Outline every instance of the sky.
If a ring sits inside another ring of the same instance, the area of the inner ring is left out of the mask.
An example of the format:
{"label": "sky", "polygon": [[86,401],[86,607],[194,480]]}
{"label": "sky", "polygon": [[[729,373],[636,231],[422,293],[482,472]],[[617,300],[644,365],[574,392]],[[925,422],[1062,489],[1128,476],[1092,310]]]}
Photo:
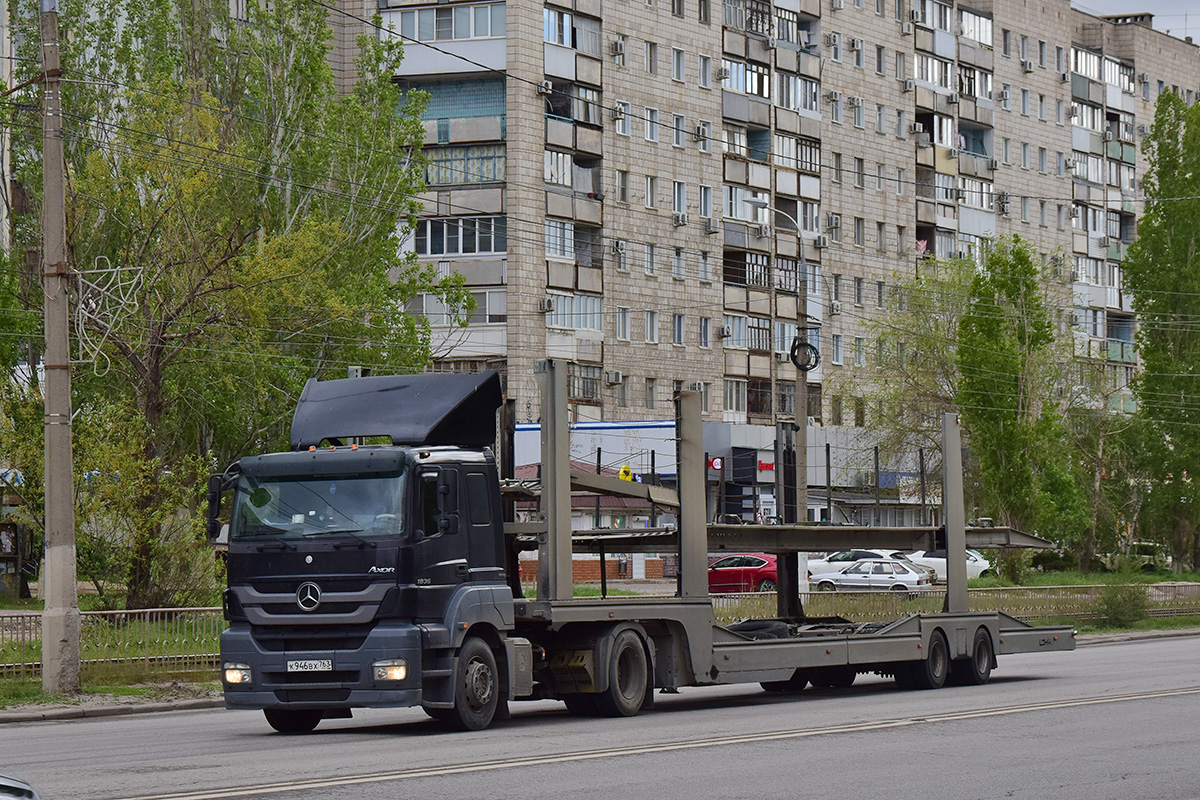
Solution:
{"label": "sky", "polygon": [[1148,12],[1154,14],[1154,28],[1167,32],[1181,39],[1188,34],[1200,45],[1200,4],[1195,0],[1072,0],[1072,6],[1081,10],[1101,16],[1119,14]]}

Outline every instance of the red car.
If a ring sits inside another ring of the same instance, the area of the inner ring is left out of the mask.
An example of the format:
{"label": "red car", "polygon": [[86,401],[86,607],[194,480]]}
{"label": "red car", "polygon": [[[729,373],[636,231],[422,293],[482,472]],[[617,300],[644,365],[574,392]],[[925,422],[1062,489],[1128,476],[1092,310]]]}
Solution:
{"label": "red car", "polygon": [[775,555],[762,553],[747,553],[725,556],[710,564],[708,570],[709,592],[716,593],[767,591],[776,591],[778,576]]}

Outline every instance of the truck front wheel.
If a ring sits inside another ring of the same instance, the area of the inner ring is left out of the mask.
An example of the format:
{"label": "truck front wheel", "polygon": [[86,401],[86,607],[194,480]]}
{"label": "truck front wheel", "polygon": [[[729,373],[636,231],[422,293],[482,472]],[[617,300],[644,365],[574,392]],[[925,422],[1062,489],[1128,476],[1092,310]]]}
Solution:
{"label": "truck front wheel", "polygon": [[496,713],[500,691],[497,666],[494,654],[485,642],[472,636],[465,641],[459,651],[455,681],[454,706],[436,717],[454,729],[475,731],[487,728]]}
{"label": "truck front wheel", "polygon": [[648,660],[641,638],[632,630],[623,630],[615,637],[610,653],[607,690],[594,695],[598,710],[606,716],[635,716],[641,709],[646,696],[649,674]]}
{"label": "truck front wheel", "polygon": [[265,718],[272,728],[281,733],[288,734],[295,734],[308,733],[315,729],[323,717],[323,712],[319,710],[273,709],[264,709]]}

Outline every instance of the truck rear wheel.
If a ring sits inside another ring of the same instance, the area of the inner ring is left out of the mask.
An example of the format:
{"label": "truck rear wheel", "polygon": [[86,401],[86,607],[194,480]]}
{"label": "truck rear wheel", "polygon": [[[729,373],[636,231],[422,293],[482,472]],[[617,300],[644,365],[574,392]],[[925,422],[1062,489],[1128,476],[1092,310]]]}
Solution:
{"label": "truck rear wheel", "polygon": [[930,638],[924,659],[914,662],[908,662],[898,665],[895,677],[898,685],[904,689],[938,689],[944,685],[950,670],[949,648],[944,634],[939,630],[935,630]]}
{"label": "truck rear wheel", "polygon": [[633,630],[623,630],[615,637],[610,653],[607,690],[594,695],[598,711],[607,716],[634,716],[641,710],[647,693],[649,670],[646,652],[640,637]]}
{"label": "truck rear wheel", "polygon": [[273,709],[264,709],[264,715],[270,726],[280,733],[289,734],[297,734],[308,733],[315,729],[323,717],[323,712],[319,710]]}
{"label": "truck rear wheel", "polygon": [[487,728],[496,713],[500,691],[497,666],[494,654],[485,642],[472,636],[465,641],[459,651],[455,679],[454,706],[435,716],[454,729],[475,731]]}
{"label": "truck rear wheel", "polygon": [[987,683],[990,678],[994,656],[990,635],[986,628],[980,627],[976,632],[973,643],[970,657],[953,661],[951,677],[954,683],[961,685],[982,685]]}

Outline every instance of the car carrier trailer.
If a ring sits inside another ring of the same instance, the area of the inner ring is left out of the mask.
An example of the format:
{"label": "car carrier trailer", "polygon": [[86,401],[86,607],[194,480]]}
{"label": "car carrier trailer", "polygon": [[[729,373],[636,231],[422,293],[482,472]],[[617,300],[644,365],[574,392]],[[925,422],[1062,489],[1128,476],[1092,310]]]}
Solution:
{"label": "car carrier trailer", "polygon": [[[866,623],[804,615],[794,554],[847,546],[930,547],[939,531],[932,528],[857,528],[798,525],[708,525],[699,394],[683,391],[676,397],[677,491],[570,470],[565,361],[537,362],[542,392],[540,518],[535,522],[512,522],[512,485],[503,487],[492,451],[502,394],[497,374],[396,376],[308,382],[294,415],[291,452],[247,457],[209,482],[209,532],[218,535],[222,492],[232,488],[225,614],[229,624],[220,644],[226,707],[262,709],[273,728],[286,733],[311,732],[323,718],[350,717],[353,708],[419,706],[454,729],[478,730],[507,715],[510,700],[560,698],[577,715],[633,716],[652,703],[655,689],[758,682],[768,691],[801,691],[806,685],[849,686],[860,672],[894,676],[899,687],[935,689],[947,682],[986,683],[999,654],[1074,649],[1071,627],[1032,627],[998,612],[968,609],[965,567],[950,570],[944,611]],[[777,617],[719,626],[707,587],[706,554],[723,549],[773,552],[782,555]],[[675,596],[573,598],[574,552],[673,551],[680,553]],[[677,513],[674,529],[571,532],[572,491],[640,497]],[[969,537],[963,521],[959,427],[951,414],[943,425],[945,543],[950,565],[962,562]],[[1041,541],[1002,527],[970,531],[972,546],[1030,546]],[[536,548],[539,560],[536,597],[522,597],[517,550]]]}

